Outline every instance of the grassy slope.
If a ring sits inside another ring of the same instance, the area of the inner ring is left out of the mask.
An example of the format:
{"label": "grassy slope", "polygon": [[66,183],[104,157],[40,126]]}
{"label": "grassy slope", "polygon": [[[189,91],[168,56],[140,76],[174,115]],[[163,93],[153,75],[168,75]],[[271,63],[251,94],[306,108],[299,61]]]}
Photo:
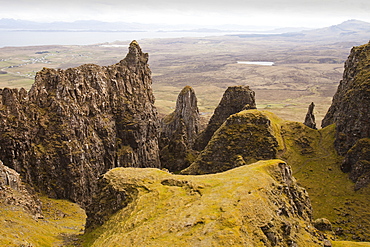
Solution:
{"label": "grassy slope", "polygon": [[314,218],[326,218],[330,220],[333,225],[333,231],[344,232],[339,238],[343,240],[370,240],[370,208],[369,199],[370,187],[354,192],[354,183],[348,178],[348,174],[343,173],[340,168],[343,157],[338,156],[333,146],[334,140],[335,128],[334,124],[323,129],[315,130],[309,128],[300,123],[283,121],[276,118],[274,121],[281,125],[281,131],[284,141],[285,148],[280,154],[281,158],[287,161],[288,164],[292,166],[293,174],[300,185],[306,188],[310,196],[313,208]]}
{"label": "grassy slope", "polygon": [[[334,239],[333,246],[368,246],[369,243],[350,242],[347,240],[369,240],[370,236],[370,206],[368,202],[368,197],[370,189],[366,188],[355,192],[353,182],[339,169],[343,158],[337,155],[333,145],[334,141],[335,127],[334,125],[318,130],[311,129],[298,122],[291,122],[282,120],[275,115],[264,111],[264,114],[268,116],[271,120],[273,129],[277,136],[280,152],[279,156],[288,162],[292,167],[293,173],[300,185],[306,188],[309,193],[313,209],[313,215],[314,219],[321,218],[326,218],[330,220],[333,226],[333,230],[344,234],[342,235],[335,235]],[[119,233],[124,233],[116,224],[126,224],[124,222],[131,219],[127,219],[124,213],[119,213],[112,218],[105,226],[101,227],[83,238],[87,241],[85,246],[90,246],[100,235],[104,237],[99,240],[111,238]],[[170,191],[162,191],[165,202],[160,202],[154,212],[150,212],[151,216],[147,220],[154,220],[160,217],[161,213],[170,213],[181,217],[182,213],[181,208],[178,208],[179,212],[167,212],[169,205],[180,203],[178,205],[191,204],[193,199],[186,198],[186,194],[180,195],[184,197],[181,203],[172,200],[173,196]],[[263,181],[257,178],[255,174],[250,173],[251,181]],[[207,176],[199,176],[200,180]],[[200,215],[204,214],[199,210]],[[253,182],[249,185],[253,187]]]}
{"label": "grassy slope", "polygon": [[81,234],[83,231],[85,220],[85,215],[82,209],[75,204],[65,200],[58,200],[41,197],[42,204],[42,208],[44,219],[36,219],[31,215],[20,207],[16,206],[2,204],[0,208],[0,246],[53,246],[66,246],[66,243],[73,240],[75,235]]}
{"label": "grassy slope", "polygon": [[[292,217],[280,216],[276,214],[278,207],[277,202],[281,199],[288,208],[291,202],[283,195],[274,194],[276,189],[281,182],[274,179],[272,175],[279,171],[278,164],[282,161],[276,160],[258,162],[248,166],[239,167],[222,173],[198,176],[188,176],[174,175],[155,169],[117,168],[109,172],[104,176],[117,188],[123,189],[128,185],[134,184],[139,190],[139,195],[134,202],[114,215],[102,226],[84,236],[84,246],[266,246],[263,242],[265,237],[261,230],[262,225],[270,224],[275,226],[271,228],[279,231],[281,221],[294,226],[290,238],[300,246],[320,246],[308,232],[310,228],[302,218],[296,216]],[[162,183],[166,180],[174,184],[170,186]]]}

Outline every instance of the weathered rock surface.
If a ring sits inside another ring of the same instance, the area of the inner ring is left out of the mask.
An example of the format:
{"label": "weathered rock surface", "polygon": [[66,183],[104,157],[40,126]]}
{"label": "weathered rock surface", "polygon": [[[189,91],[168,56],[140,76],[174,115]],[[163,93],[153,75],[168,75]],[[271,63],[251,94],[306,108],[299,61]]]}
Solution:
{"label": "weathered rock surface", "polygon": [[313,114],[314,108],[315,106],[313,102],[309,105],[308,111],[305,118],[304,124],[309,127],[313,129],[317,129],[316,126],[315,118],[314,113]]}
{"label": "weathered rock surface", "polygon": [[290,166],[279,160],[269,160],[233,169],[223,173],[201,176],[189,176],[173,175],[157,169],[123,168],[116,168],[105,174],[102,183],[100,198],[96,198],[96,203],[103,205],[104,209],[111,208],[110,215],[105,215],[103,223],[99,207],[88,208],[87,238],[92,246],[229,246],[322,246],[323,242],[320,235],[312,225],[310,200],[306,191],[298,186],[291,174]]}
{"label": "weathered rock surface", "polygon": [[41,202],[33,192],[28,190],[21,180],[20,176],[17,172],[12,169],[8,167],[3,165],[2,161],[0,161],[0,204],[4,203],[8,205],[19,206],[36,217],[41,217]]}
{"label": "weathered rock surface", "polygon": [[203,150],[206,146],[214,133],[226,120],[230,115],[237,113],[243,110],[256,109],[255,98],[255,92],[251,90],[248,86],[233,86],[228,88],[225,92],[219,104],[215,110],[205,130],[200,134],[195,143],[194,148],[199,151]]}
{"label": "weathered rock surface", "polygon": [[101,67],[93,64],[88,64],[66,70],[44,69],[37,73],[35,82],[29,92],[23,89],[3,89],[0,94],[0,157],[6,165],[18,171],[26,182],[53,197],[70,199],[84,205],[89,202],[96,185],[97,178],[113,167],[160,167],[158,141],[159,126],[151,86],[151,72],[147,63],[149,54],[143,53],[137,42],[133,41],[129,47],[129,51],[125,59],[114,65]]}
{"label": "weathered rock surface", "polygon": [[192,150],[195,140],[200,130],[199,111],[197,105],[197,99],[194,90],[189,86],[185,86],[178,96],[175,111],[163,119],[161,124],[160,147],[160,158],[162,167],[166,168],[170,171],[175,172],[179,171],[189,166],[193,162],[196,152]]}
{"label": "weathered rock surface", "polygon": [[224,123],[215,133],[204,150],[200,154],[194,163],[189,167],[181,172],[183,174],[205,174],[221,172],[240,166],[253,163],[259,160],[273,159],[277,157],[278,150],[283,148],[279,146],[280,133],[278,127],[270,119],[275,117],[271,113],[257,110],[245,110],[230,116]]}
{"label": "weathered rock surface", "polygon": [[[370,138],[370,125],[369,123],[370,115],[370,43],[361,46],[352,48],[351,52],[345,64],[345,69],[343,77],[333,98],[332,104],[329,109],[322,123],[322,127],[335,123],[337,132],[336,134],[335,147],[339,154],[345,156],[350,149],[361,139],[366,138]],[[350,176],[356,183],[359,176],[363,180],[370,180],[370,171],[367,169],[360,169],[363,173],[362,175],[356,174],[352,174],[352,171],[360,171],[355,167],[355,161],[352,157],[357,156],[352,149],[351,157],[347,158],[343,166],[345,171],[351,172]]]}
{"label": "weathered rock surface", "polygon": [[370,183],[370,138],[365,138],[357,141],[356,143],[347,153],[341,167],[342,171],[350,173],[350,179],[355,182],[355,190],[361,189],[366,186]]}

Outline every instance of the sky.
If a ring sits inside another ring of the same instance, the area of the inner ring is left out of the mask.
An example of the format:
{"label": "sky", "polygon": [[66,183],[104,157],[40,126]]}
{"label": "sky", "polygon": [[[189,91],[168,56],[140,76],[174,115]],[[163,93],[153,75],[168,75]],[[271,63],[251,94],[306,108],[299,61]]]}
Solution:
{"label": "sky", "polygon": [[355,19],[370,22],[370,0],[364,0],[249,0],[72,0],[0,0],[0,18],[9,18],[44,22],[86,20],[96,20],[112,22],[119,21],[128,22],[182,25],[186,24],[204,26],[231,24],[251,26],[296,27],[306,27],[310,28],[321,27],[338,24],[349,19]]}

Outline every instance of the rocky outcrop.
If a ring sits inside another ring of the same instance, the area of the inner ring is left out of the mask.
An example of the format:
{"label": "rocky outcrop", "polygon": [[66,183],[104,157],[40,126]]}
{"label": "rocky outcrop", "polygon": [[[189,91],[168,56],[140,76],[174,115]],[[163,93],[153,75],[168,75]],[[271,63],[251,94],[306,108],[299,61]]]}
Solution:
{"label": "rocky outcrop", "polygon": [[313,129],[317,129],[316,126],[315,118],[314,113],[313,114],[314,108],[315,106],[313,102],[309,105],[308,111],[305,118],[304,125],[305,125]]}
{"label": "rocky outcrop", "polygon": [[[337,132],[336,134],[335,147],[339,154],[346,156],[348,151],[361,139],[366,138],[370,138],[370,126],[369,122],[370,116],[370,56],[370,43],[361,46],[352,48],[351,52],[345,64],[345,69],[343,77],[333,98],[332,104],[322,122],[322,127],[335,123]],[[365,173],[361,175],[354,175],[351,171],[359,171],[355,166],[355,159],[351,157],[358,156],[363,156],[360,154],[356,155],[352,149],[350,156],[346,158],[345,164],[343,166],[343,170],[351,173],[350,177],[356,182],[360,176],[364,180],[370,180],[370,172],[366,169],[360,169]]]}
{"label": "rocky outcrop", "polygon": [[205,174],[221,172],[240,166],[253,163],[259,160],[273,159],[277,157],[278,150],[280,149],[278,139],[281,139],[279,129],[275,123],[270,119],[274,119],[272,113],[255,110],[246,110],[230,116],[218,130],[216,131],[206,147],[200,154],[194,163],[189,167],[181,172],[183,174]]}
{"label": "rocky outcrop", "polygon": [[357,141],[356,143],[347,153],[341,167],[342,171],[350,173],[350,179],[355,182],[355,190],[361,189],[366,186],[370,183],[370,138],[365,138]]}
{"label": "rocky outcrop", "polygon": [[37,218],[42,217],[41,206],[41,202],[33,192],[28,190],[21,180],[20,176],[17,172],[12,169],[8,167],[3,165],[2,161],[0,161],[0,204],[4,203],[8,205],[17,206],[21,207],[27,212],[33,215]]}
{"label": "rocky outcrop", "polygon": [[114,65],[101,67],[97,65],[88,64],[66,70],[44,69],[37,73],[35,82],[29,92],[23,89],[3,89],[1,93],[0,106],[0,157],[6,165],[18,171],[27,183],[53,197],[70,199],[77,202],[83,206],[90,201],[99,176],[114,167],[160,167],[158,141],[159,126],[151,86],[151,72],[147,63],[149,54],[143,53],[137,42],[133,41],[129,47],[129,51],[125,59]]}
{"label": "rocky outcrop", "polygon": [[[322,246],[323,240],[317,231],[312,225],[312,214],[310,201],[307,192],[302,188],[298,186],[292,175],[290,167],[281,160],[269,160],[256,163],[248,166],[244,166],[222,173],[203,176],[187,176],[173,175],[157,169],[123,168],[116,168],[105,174],[103,179],[100,197],[95,199],[106,208],[112,208],[111,214],[105,216],[105,222],[102,222],[98,207],[88,208],[87,231],[87,237],[91,240],[91,246],[179,246]],[[121,200],[123,193],[129,200]],[[97,231],[93,230],[100,226]]]}
{"label": "rocky outcrop", "polygon": [[178,96],[175,111],[163,119],[161,124],[160,153],[160,158],[162,166],[170,171],[175,172],[179,171],[189,166],[193,162],[196,152],[192,150],[195,140],[200,130],[199,111],[197,105],[197,99],[194,90],[189,86],[185,86]]}
{"label": "rocky outcrop", "polygon": [[214,133],[226,120],[230,115],[237,113],[243,110],[256,109],[255,98],[255,92],[251,90],[248,86],[233,86],[228,88],[225,92],[219,104],[215,110],[205,130],[200,134],[195,143],[194,148],[199,151],[203,150],[206,146]]}

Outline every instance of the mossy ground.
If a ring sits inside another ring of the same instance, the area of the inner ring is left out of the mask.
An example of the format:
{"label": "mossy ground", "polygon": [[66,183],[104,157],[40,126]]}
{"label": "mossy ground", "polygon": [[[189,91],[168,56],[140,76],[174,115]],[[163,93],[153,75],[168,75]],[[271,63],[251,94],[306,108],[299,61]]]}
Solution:
{"label": "mossy ground", "polygon": [[313,214],[314,218],[326,218],[330,220],[333,226],[333,231],[337,233],[336,238],[344,240],[355,240],[370,241],[370,207],[369,200],[370,188],[364,188],[354,192],[354,183],[349,179],[348,174],[343,173],[340,168],[343,158],[337,154],[334,148],[335,126],[331,125],[323,129],[317,130],[310,129],[302,124],[293,122],[286,122],[282,127],[285,149],[281,156],[285,160],[292,166],[293,174],[300,185],[306,188],[310,196],[313,209]]}
{"label": "mossy ground", "polygon": [[85,220],[86,217],[84,212],[79,206],[69,201],[51,199],[41,196],[43,219],[37,219],[20,207],[11,205],[2,204],[0,208],[0,246],[43,246],[47,247],[54,246],[74,246],[77,240],[76,236],[83,233]]}
{"label": "mossy ground", "polygon": [[281,171],[279,165],[282,161],[278,160],[260,161],[248,166],[239,167],[222,173],[196,176],[188,176],[174,175],[155,169],[116,168],[104,175],[116,189],[121,190],[134,186],[139,192],[137,198],[125,208],[119,211],[101,226],[89,232],[83,236],[84,246],[234,246],[270,246],[266,237],[260,228],[268,224],[274,225],[276,232],[280,231],[280,223],[284,222],[293,225],[297,232],[289,236],[300,246],[320,246],[307,230],[307,221],[299,217],[276,216],[277,201],[284,200],[283,204],[290,208],[290,201],[284,195],[274,199],[274,191],[282,181],[276,179],[271,175]]}

